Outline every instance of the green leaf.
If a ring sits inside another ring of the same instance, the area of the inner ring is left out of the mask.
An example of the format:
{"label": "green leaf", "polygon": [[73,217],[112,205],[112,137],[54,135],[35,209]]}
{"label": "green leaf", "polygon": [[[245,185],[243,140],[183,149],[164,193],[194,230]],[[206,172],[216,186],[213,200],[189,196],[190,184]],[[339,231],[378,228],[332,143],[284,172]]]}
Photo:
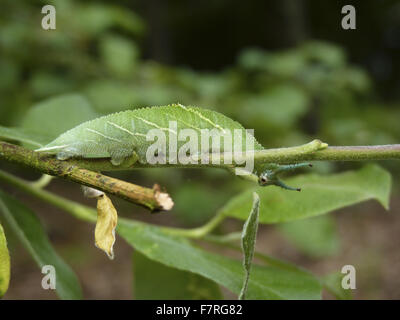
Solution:
{"label": "green leaf", "polygon": [[75,9],[74,21],[78,25],[80,30],[82,30],[92,36],[95,36],[112,27],[120,27],[129,32],[135,34],[141,34],[144,30],[144,22],[135,12],[127,9],[116,6],[100,4],[91,4],[81,5]]}
{"label": "green leaf", "polygon": [[327,42],[319,41],[314,41],[306,43],[301,47],[300,47],[299,51],[306,55],[306,57],[312,61],[317,61],[327,66],[334,68],[338,68],[344,66],[346,63],[346,57],[345,53],[343,49],[335,45],[331,44]]}
{"label": "green leaf", "polygon": [[243,265],[245,272],[245,274],[243,286],[239,295],[239,300],[244,300],[246,295],[250,274],[251,266],[254,254],[256,238],[258,226],[259,210],[260,200],[258,194],[254,192],[253,195],[253,206],[248,218],[245,223],[243,228],[241,241],[242,249],[244,254]]}
{"label": "green leaf", "polygon": [[98,115],[92,108],[88,101],[82,96],[75,94],[67,94],[47,99],[33,106],[26,114],[22,122],[22,126],[23,128],[32,132],[48,136],[50,138],[47,142],[56,137],[60,134],[70,129],[83,122],[96,118]]}
{"label": "green leaf", "polygon": [[246,123],[254,124],[261,128],[265,126],[268,130],[292,128],[297,120],[307,112],[308,107],[310,104],[307,95],[301,90],[295,86],[286,84],[271,87],[260,95],[245,96],[245,103],[238,111],[240,118]]}
{"label": "green leaf", "polygon": [[53,265],[56,271],[56,291],[60,298],[65,299],[82,299],[82,294],[80,284],[75,274],[71,269],[54,250],[50,243],[44,230],[34,212],[14,198],[0,191],[0,209],[11,228],[41,269],[44,265]]}
{"label": "green leaf", "polygon": [[130,106],[140,105],[139,95],[142,93],[134,90],[133,86],[129,85],[125,82],[113,80],[98,80],[90,83],[85,87],[84,92],[96,110],[102,113],[107,113],[125,110],[131,108]]}
{"label": "green leaf", "polygon": [[339,239],[334,218],[330,215],[325,215],[286,223],[278,225],[278,228],[290,243],[304,253],[312,257],[318,258],[333,255],[338,252],[340,245]]}
{"label": "green leaf", "polygon": [[277,223],[286,222],[319,215],[327,213],[337,209],[372,199],[376,200],[388,210],[391,185],[391,176],[387,171],[376,165],[368,165],[359,170],[346,172],[337,174],[326,175],[310,174],[297,176],[287,180],[287,184],[302,187],[302,192],[293,192],[274,187],[259,187],[248,190],[231,199],[221,210],[225,215],[245,220],[251,208],[252,202],[252,194],[255,190],[259,195],[261,200],[260,219],[260,223]]}
{"label": "green leaf", "polygon": [[295,50],[288,50],[273,54],[256,49],[248,49],[239,56],[239,65],[246,69],[265,71],[279,77],[293,77],[302,71],[306,65],[306,60],[303,54],[301,54]]}
{"label": "green leaf", "polygon": [[147,258],[146,256],[135,250],[133,256],[134,286],[134,294],[136,299],[142,300],[146,300],[150,299],[155,300],[197,300],[212,299],[210,300],[223,299],[219,287],[216,283],[205,278],[197,274],[172,268]]}
{"label": "green leaf", "polygon": [[15,141],[21,142],[27,145],[27,147],[33,148],[35,149],[42,146],[48,142],[52,138],[43,134],[39,134],[31,131],[27,129],[23,128],[11,127],[13,128],[0,126],[0,139]]}
{"label": "green leaf", "polygon": [[343,300],[347,300],[352,299],[352,295],[351,290],[347,289],[343,289],[342,284],[341,286],[343,276],[344,276],[342,273],[338,272],[330,274],[329,274],[323,277],[322,280],[323,287],[330,293],[338,299]]}
{"label": "green leaf", "polygon": [[74,89],[75,84],[74,79],[70,76],[62,74],[62,75],[56,72],[40,71],[33,74],[30,80],[30,86],[34,95],[42,98],[52,96],[69,92]]}
{"label": "green leaf", "polygon": [[99,47],[103,63],[109,70],[112,74],[116,76],[125,77],[129,76],[133,74],[137,59],[138,55],[138,49],[134,43],[128,39],[117,35],[112,34],[108,34],[101,38]]}
{"label": "green leaf", "polygon": [[[186,226],[197,225],[204,223],[213,216],[215,212],[226,200],[226,194],[224,194],[224,190],[218,190],[208,185],[193,181],[185,181],[184,187],[178,187],[177,190],[171,190],[174,196],[174,213],[179,220],[183,222]],[[160,178],[156,177],[157,181],[161,184]],[[211,173],[214,174],[215,170]]]}
{"label": "green leaf", "polygon": [[7,243],[4,231],[1,224],[0,225],[0,299],[5,294],[8,288],[10,279],[10,258],[7,246]]}
{"label": "green leaf", "polygon": [[[141,223],[120,219],[117,231],[129,244],[148,258],[171,267],[201,275],[227,288],[236,294],[240,292],[244,276],[243,267],[240,261],[209,252],[193,245],[185,239],[171,235],[158,227],[146,225]],[[266,266],[252,265],[252,276],[249,280],[247,296],[248,299],[321,299],[321,287],[319,281],[310,274],[298,269],[281,268],[277,266]]]}

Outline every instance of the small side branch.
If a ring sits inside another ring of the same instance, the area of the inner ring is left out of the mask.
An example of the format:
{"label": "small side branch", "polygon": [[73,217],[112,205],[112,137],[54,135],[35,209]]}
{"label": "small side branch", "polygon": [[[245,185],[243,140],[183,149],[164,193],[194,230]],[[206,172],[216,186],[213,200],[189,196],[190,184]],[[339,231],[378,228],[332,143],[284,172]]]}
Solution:
{"label": "small side branch", "polygon": [[15,145],[0,141],[0,157],[8,161],[30,167],[48,175],[55,176],[97,189],[116,196],[154,211],[170,210],[174,203],[167,193],[161,192],[159,187],[156,184],[153,189],[147,188],[104,175],[87,169],[84,169],[68,161],[61,161],[56,159]]}

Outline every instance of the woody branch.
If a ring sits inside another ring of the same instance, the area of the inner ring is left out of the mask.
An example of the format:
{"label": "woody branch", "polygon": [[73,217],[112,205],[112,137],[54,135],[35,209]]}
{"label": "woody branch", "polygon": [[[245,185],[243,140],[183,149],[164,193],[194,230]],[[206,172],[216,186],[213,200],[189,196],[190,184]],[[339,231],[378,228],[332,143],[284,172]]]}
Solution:
{"label": "woody branch", "polygon": [[152,211],[170,210],[173,205],[172,200],[167,193],[160,191],[156,184],[152,189],[130,183],[114,178],[80,167],[77,163],[68,161],[61,161],[49,156],[35,152],[19,146],[0,141],[0,157],[8,161],[30,167],[36,170],[49,175],[55,176],[97,189],[116,196],[146,208]]}

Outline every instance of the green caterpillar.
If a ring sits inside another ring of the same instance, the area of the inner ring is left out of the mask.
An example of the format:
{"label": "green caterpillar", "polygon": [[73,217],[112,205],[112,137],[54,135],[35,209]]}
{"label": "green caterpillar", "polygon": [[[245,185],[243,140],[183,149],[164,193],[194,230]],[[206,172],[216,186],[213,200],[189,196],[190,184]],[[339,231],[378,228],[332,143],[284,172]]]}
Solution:
{"label": "green caterpillar", "polygon": [[[202,129],[216,130],[221,132],[239,130],[244,138],[246,134],[244,127],[237,122],[215,111],[194,107],[187,107],[180,104],[166,106],[153,107],[131,110],[108,115],[83,123],[61,135],[52,142],[36,151],[56,154],[58,159],[63,160],[74,157],[91,158],[110,158],[113,165],[119,165],[128,157],[136,156],[138,161],[142,164],[147,164],[146,151],[153,142],[146,139],[147,132],[152,129],[163,130],[166,134],[166,145],[169,146],[171,135],[178,135],[182,129],[192,129],[200,134]],[[263,150],[262,144],[261,146],[251,134],[250,138],[255,150]],[[234,148],[222,145],[219,152],[230,152]],[[177,126],[173,130],[169,126],[170,121],[176,122]],[[177,141],[177,148],[183,147],[185,141]],[[241,147],[245,148],[245,138]],[[213,151],[210,147],[209,152]]]}
{"label": "green caterpillar", "polygon": [[[62,134],[52,142],[36,151],[54,154],[61,160],[77,157],[86,158],[110,158],[112,165],[119,166],[125,159],[129,158],[146,166],[155,164],[149,161],[149,151],[154,145],[154,140],[149,139],[149,132],[155,129],[159,132],[165,133],[164,147],[162,157],[171,163],[172,154],[170,146],[174,143],[177,150],[182,148],[187,144],[185,139],[182,139],[181,134],[190,130],[203,139],[203,131],[212,132],[206,139],[208,139],[205,150],[197,140],[195,150],[202,150],[194,156],[209,155],[215,153],[235,154],[235,152],[259,151],[264,150],[263,146],[257,142],[253,135],[246,131],[241,124],[215,111],[194,107],[187,107],[179,104],[138,109],[111,114],[83,123],[72,129]],[[253,158],[249,168],[247,161],[244,168],[241,163],[231,163],[226,169],[240,168],[234,171],[243,178],[258,182],[261,186],[274,185],[287,189],[300,191],[300,189],[287,186],[276,176],[281,172],[311,165],[302,163],[290,165],[281,165],[270,163],[255,163]],[[294,148],[297,152],[304,153],[312,152],[328,147],[319,140],[315,140],[309,144]],[[219,144],[214,150],[214,144],[209,142],[215,139],[226,138],[226,136],[234,137],[225,144]]]}

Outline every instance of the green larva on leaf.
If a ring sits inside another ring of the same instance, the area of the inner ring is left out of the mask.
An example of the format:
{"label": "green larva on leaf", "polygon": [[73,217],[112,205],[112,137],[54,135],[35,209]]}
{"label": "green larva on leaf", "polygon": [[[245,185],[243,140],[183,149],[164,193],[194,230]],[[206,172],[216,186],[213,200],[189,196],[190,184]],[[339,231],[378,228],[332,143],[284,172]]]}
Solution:
{"label": "green larva on leaf", "polygon": [[[125,159],[136,155],[140,163],[147,164],[146,151],[155,141],[147,141],[146,136],[150,129],[157,129],[165,132],[167,149],[168,153],[169,135],[178,135],[182,129],[193,129],[200,135],[202,129],[217,130],[221,131],[230,130],[232,134],[234,130],[242,131],[242,140],[245,141],[246,133],[244,127],[237,122],[215,111],[194,107],[188,107],[178,104],[168,106],[152,107],[125,111],[108,115],[83,123],[61,135],[52,142],[36,151],[56,154],[58,159],[63,160],[74,157],[91,158],[110,158],[112,163],[117,166],[122,163]],[[255,150],[263,150],[262,146],[252,137]],[[222,142],[220,152],[232,151],[232,146],[226,151]],[[176,130],[169,127],[171,121],[176,122]],[[186,143],[178,139],[177,149]],[[243,151],[246,144],[243,142]]]}
{"label": "green larva on leaf", "polygon": [[[149,139],[149,132],[155,129],[163,134],[164,139],[163,159],[168,159],[169,163],[178,164],[170,159],[176,156],[176,152],[187,145],[186,138],[192,139],[185,133],[189,131],[196,134],[197,144],[195,150],[202,150],[193,156],[205,155],[216,152],[257,151],[265,149],[256,140],[253,135],[249,134],[241,124],[215,111],[194,107],[187,107],[180,104],[175,104],[167,106],[153,107],[125,111],[104,116],[81,124],[62,134],[52,142],[36,151],[55,154],[59,160],[65,160],[71,158],[109,158],[114,166],[119,166],[127,158],[146,166],[151,166],[155,163],[148,161],[148,151],[153,150],[154,140]],[[234,163],[233,167],[240,167],[240,174],[244,174],[243,178],[249,177],[254,182],[254,175],[260,186],[274,185],[287,189],[300,191],[300,189],[287,186],[277,177],[278,173],[300,167],[308,166],[310,164],[281,165],[268,163],[255,163],[249,168]],[[221,143],[214,148],[214,138],[225,140],[228,135],[233,140]],[[205,138],[208,142],[205,149],[202,148],[204,130],[212,133]],[[319,142],[316,148],[324,148],[328,145]],[[175,149],[175,156],[170,152]],[[230,171],[232,166],[227,167]]]}

